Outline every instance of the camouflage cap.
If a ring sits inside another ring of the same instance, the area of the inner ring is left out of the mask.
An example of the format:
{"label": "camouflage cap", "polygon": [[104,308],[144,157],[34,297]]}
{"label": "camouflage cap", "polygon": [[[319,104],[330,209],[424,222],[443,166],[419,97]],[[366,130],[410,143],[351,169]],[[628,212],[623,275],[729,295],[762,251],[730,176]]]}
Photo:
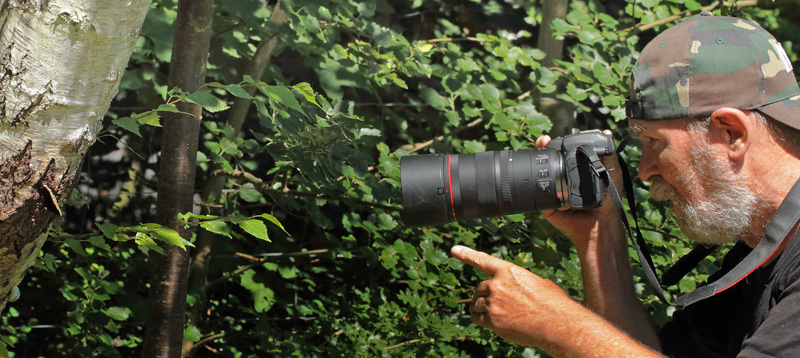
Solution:
{"label": "camouflage cap", "polygon": [[658,120],[706,117],[722,106],[746,110],[756,109],[790,126],[800,129],[800,90],[792,72],[792,66],[783,48],[772,35],[756,24],[739,18],[712,16],[707,12],[682,22],[661,33],[645,47],[632,71],[631,91],[627,103],[628,118],[651,120]]}

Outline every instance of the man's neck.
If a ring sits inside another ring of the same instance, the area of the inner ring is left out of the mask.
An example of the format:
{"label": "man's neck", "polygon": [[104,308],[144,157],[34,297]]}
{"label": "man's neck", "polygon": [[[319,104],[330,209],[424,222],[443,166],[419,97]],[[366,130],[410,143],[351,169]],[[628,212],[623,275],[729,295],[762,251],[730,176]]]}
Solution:
{"label": "man's neck", "polygon": [[754,217],[759,219],[753,221],[749,235],[741,239],[751,247],[755,247],[762,237],[767,226],[800,176],[800,159],[779,146],[774,146],[760,153],[749,163],[748,168],[750,180],[748,184],[753,192],[760,196],[762,205],[752,209],[758,211]]}

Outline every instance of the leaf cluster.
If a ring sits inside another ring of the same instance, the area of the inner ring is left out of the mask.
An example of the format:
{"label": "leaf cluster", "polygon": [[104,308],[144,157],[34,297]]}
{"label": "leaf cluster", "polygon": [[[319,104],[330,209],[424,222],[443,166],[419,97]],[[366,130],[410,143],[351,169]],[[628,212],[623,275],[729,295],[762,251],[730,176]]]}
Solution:
{"label": "leaf cluster", "polygon": [[[270,22],[275,4],[252,0],[216,2],[206,86],[191,94],[168,86],[167,78],[177,3],[154,1],[100,138],[88,154],[80,183],[29,278],[21,285],[22,299],[11,305],[3,323],[18,356],[137,356],[146,320],[149,267],[164,245],[179,245],[193,254],[193,264],[204,265],[192,275],[184,340],[189,356],[431,356],[545,356],[537,349],[515,346],[470,323],[467,308],[475,284],[486,277],[448,256],[450,246],[461,243],[510,260],[556,283],[579,301],[583,295],[579,263],[571,243],[535,213],[466,221],[428,228],[409,228],[401,221],[400,157],[410,155],[529,148],[541,134],[562,135],[577,129],[610,128],[623,137],[624,103],[630,69],[643,45],[660,29],[714,4],[715,13],[737,11],[708,1],[684,0],[610,1],[570,1],[566,16],[543,24],[542,2],[419,0],[404,2],[381,0],[280,0],[288,16],[287,22]],[[194,211],[174,218],[193,234],[190,238],[153,223],[161,141],[159,126],[186,101],[203,107]],[[659,271],[667,268],[689,249],[664,205],[648,202],[645,189],[638,190],[639,213]],[[798,54],[790,5],[773,9],[743,7],[744,12],[775,32],[794,60]],[[718,258],[712,257],[667,293],[671,296],[690,291],[714,271]],[[672,311],[656,300],[642,278],[635,283],[655,323],[666,322]],[[247,69],[261,42],[276,39],[262,78],[252,78]],[[547,31],[565,44],[562,53],[548,53],[539,47],[537,34]],[[241,125],[229,118],[243,100],[249,109]],[[634,144],[625,153],[629,163],[637,163],[641,153]],[[205,190],[220,181],[220,191]]]}

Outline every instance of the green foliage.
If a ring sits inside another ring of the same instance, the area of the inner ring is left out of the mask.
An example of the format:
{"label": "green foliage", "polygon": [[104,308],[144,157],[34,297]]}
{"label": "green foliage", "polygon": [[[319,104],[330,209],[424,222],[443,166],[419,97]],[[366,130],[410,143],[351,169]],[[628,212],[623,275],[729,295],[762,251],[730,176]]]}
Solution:
{"label": "green foliage", "polygon": [[[475,284],[486,277],[448,256],[453,244],[472,246],[514,262],[556,283],[579,301],[583,297],[579,263],[571,243],[535,213],[488,220],[473,220],[429,228],[407,228],[400,219],[400,156],[434,152],[460,153],[531,147],[534,138],[557,129],[612,128],[620,137],[628,73],[640,49],[663,25],[645,29],[659,19],[698,11],[710,1],[571,1],[567,17],[542,25],[540,2],[420,0],[404,2],[328,0],[294,0],[287,23],[270,23],[273,4],[244,0],[216,2],[206,86],[192,94],[166,87],[176,9],[175,1],[154,1],[103,132],[87,158],[79,190],[86,203],[65,208],[66,220],[52,234],[33,270],[21,286],[22,299],[8,306],[3,325],[8,333],[0,345],[20,356],[138,356],[146,319],[149,266],[164,244],[178,245],[196,254],[198,242],[154,223],[158,149],[162,140],[158,126],[184,102],[200,104],[204,109],[198,159],[198,192],[217,176],[224,178],[224,190],[207,200],[195,199],[197,209],[175,219],[198,235],[204,230],[214,234],[201,287],[186,298],[193,319],[183,333],[195,356],[338,356],[469,357],[542,356],[538,350],[512,345],[470,323],[466,306]],[[689,249],[664,205],[649,202],[642,188],[636,193],[645,237],[652,244],[657,268],[662,271]],[[746,13],[777,34],[794,60],[797,56],[796,15],[781,7],[775,10],[745,8]],[[278,40],[262,79],[244,73],[259,43],[274,36]],[[664,323],[672,311],[656,300],[639,271],[636,285],[655,323]],[[691,277],[668,290],[669,297],[691,290],[714,270],[717,258],[708,258]],[[565,53],[546,53],[536,46],[537,34],[547,26],[565,43]],[[238,99],[253,103],[241,129],[227,121]],[[567,118],[547,110],[546,102],[567,108]],[[638,162],[640,152],[634,145],[625,152],[630,164]]]}

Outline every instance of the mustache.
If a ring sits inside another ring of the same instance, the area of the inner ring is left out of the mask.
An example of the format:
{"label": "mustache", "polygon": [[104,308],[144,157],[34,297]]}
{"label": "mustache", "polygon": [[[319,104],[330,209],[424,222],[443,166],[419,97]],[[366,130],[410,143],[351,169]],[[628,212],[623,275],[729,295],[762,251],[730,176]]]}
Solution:
{"label": "mustache", "polygon": [[677,201],[681,199],[680,195],[675,187],[670,184],[662,177],[656,177],[652,178],[649,190],[650,196],[653,199],[659,201]]}

